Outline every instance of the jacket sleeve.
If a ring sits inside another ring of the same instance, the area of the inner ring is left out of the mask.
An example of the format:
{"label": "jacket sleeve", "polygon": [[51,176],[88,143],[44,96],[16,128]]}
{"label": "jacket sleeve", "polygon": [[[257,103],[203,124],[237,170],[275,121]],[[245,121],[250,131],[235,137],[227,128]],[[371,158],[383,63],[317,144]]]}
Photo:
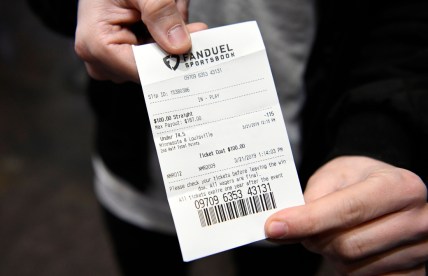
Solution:
{"label": "jacket sleeve", "polygon": [[45,26],[54,31],[62,35],[70,37],[74,37],[77,21],[77,8],[78,0],[54,1],[56,0],[27,0],[28,5],[35,15],[42,21]]}
{"label": "jacket sleeve", "polygon": [[362,155],[372,157],[414,171],[427,181],[428,153],[428,2],[412,0],[402,1],[341,1],[347,3],[338,3],[334,0],[320,6],[320,23],[319,34],[314,46],[314,53],[309,64],[307,74],[307,101],[304,109],[303,142],[305,160],[302,169],[307,178],[317,168],[325,162],[337,156],[350,155]]}

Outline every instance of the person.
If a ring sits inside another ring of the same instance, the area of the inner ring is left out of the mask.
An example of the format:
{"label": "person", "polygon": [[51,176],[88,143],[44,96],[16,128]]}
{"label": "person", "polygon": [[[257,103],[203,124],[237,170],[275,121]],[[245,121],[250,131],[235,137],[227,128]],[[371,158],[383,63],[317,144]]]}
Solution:
{"label": "person", "polygon": [[[310,53],[292,44],[275,44],[280,50],[294,52],[305,62],[305,97],[301,111],[301,125],[299,173],[304,186],[305,205],[281,210],[268,219],[265,226],[267,238],[288,245],[263,248],[245,247],[234,250],[238,274],[242,268],[257,274],[264,270],[291,271],[300,275],[313,275],[318,262],[309,251],[325,257],[339,274],[350,275],[425,275],[428,256],[427,160],[428,112],[428,62],[428,10],[424,1],[353,1],[319,0],[316,4],[317,29]],[[161,196],[148,184],[161,182],[156,177],[156,160],[147,161],[148,156],[154,157],[153,148],[144,146],[151,143],[147,118],[141,92],[137,93],[138,76],[130,45],[154,41],[167,51],[173,53],[186,52],[191,46],[189,33],[207,28],[203,23],[186,24],[188,1],[153,0],[94,1],[80,0],[75,37],[76,52],[84,61],[91,80],[88,90],[97,121],[95,170],[98,178],[97,191],[117,250],[119,261],[126,275],[151,270],[141,260],[151,256],[164,260],[178,273],[182,268],[178,248],[174,251],[175,238],[154,233],[171,231],[161,217],[139,216],[122,207],[127,204],[115,197],[117,190],[122,190],[125,201],[142,209],[152,209],[157,203],[151,197]],[[241,1],[220,1],[214,4],[208,2],[195,2],[209,7],[209,12],[225,19],[222,23],[230,23],[229,14],[267,11],[280,14],[296,5],[296,1]],[[311,32],[301,33],[291,28],[283,35],[302,35],[307,44],[311,44]],[[303,17],[290,15],[288,23],[308,20],[310,12]],[[289,77],[294,71],[277,71],[276,80]],[[152,195],[144,200],[146,206],[134,198],[137,193]],[[287,19],[272,15],[265,22],[275,22]],[[132,187],[120,186],[118,182],[132,183]],[[300,259],[308,260],[308,265],[301,265]],[[301,243],[308,251],[301,251]],[[310,6],[312,1],[301,1]],[[150,254],[143,254],[144,250],[150,250]]]}

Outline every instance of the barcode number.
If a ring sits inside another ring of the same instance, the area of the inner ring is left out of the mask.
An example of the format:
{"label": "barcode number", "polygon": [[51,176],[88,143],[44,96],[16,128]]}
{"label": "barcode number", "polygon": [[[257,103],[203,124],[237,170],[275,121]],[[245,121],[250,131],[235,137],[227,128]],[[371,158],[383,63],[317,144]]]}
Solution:
{"label": "barcode number", "polygon": [[261,194],[257,195],[213,206],[198,210],[198,214],[200,221],[202,227],[207,227],[219,223],[262,212],[276,208],[275,198],[273,192],[268,192]]}

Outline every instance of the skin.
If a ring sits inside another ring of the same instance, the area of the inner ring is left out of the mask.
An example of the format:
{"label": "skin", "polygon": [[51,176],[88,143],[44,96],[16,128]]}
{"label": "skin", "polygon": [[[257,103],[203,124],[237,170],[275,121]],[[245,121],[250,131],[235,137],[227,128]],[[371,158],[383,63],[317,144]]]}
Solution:
{"label": "skin", "polygon": [[[428,261],[428,222],[427,191],[423,181],[413,173],[370,158],[359,156],[344,156],[332,160],[319,169],[311,178],[304,193],[306,204],[282,210],[274,214],[266,221],[265,228],[266,236],[273,241],[283,243],[300,242],[311,251],[321,254],[328,260],[339,275],[425,275],[424,262]],[[208,28],[204,23],[186,24],[188,0],[80,0],[78,10],[78,23],[76,31],[75,49],[77,54],[85,63],[89,75],[98,80],[108,80],[118,83],[129,81],[139,83],[139,78],[132,50],[132,45],[156,41],[165,51],[174,54],[186,53],[191,47],[190,33]],[[142,21],[149,31],[144,33],[134,33],[130,27]]]}
{"label": "skin", "polygon": [[411,172],[370,158],[359,156],[347,156],[334,159],[323,166],[311,177],[304,194],[306,205],[283,209],[266,220],[265,228],[266,236],[273,241],[287,243],[299,241],[309,250],[323,255],[332,265],[339,275],[425,275],[424,263],[428,260],[428,211],[426,186],[418,176]]}
{"label": "skin", "polygon": [[[190,1],[186,0],[80,0],[78,7],[78,21],[75,38],[75,53],[84,61],[88,74],[93,78],[99,80],[110,80],[117,83],[131,81],[139,83],[139,78],[131,46],[155,41],[166,51],[173,54],[186,53],[191,47],[190,33],[208,28],[205,23],[198,23],[186,24],[188,16],[187,9]],[[136,34],[131,30],[131,26],[142,21],[149,31],[145,34]]]}

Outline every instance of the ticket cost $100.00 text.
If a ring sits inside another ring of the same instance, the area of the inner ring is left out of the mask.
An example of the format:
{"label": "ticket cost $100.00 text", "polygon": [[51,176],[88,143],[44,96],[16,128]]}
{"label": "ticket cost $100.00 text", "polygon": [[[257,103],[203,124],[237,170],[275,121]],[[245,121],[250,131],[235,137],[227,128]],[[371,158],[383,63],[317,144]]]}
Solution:
{"label": "ticket cost $100.00 text", "polygon": [[256,22],[252,21],[212,29],[192,34],[192,52],[180,55],[168,55],[155,44],[142,45],[133,47],[166,191],[184,260],[189,261],[253,242],[264,239],[264,223],[267,217],[279,209],[304,204],[303,198],[281,110],[262,38]]}

